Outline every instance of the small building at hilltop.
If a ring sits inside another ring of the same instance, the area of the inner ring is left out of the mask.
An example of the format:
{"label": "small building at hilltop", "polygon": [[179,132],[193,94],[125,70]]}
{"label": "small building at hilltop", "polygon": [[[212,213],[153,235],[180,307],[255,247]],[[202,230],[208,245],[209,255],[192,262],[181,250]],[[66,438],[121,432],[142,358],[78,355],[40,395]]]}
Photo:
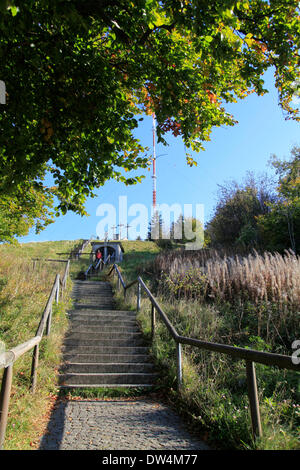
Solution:
{"label": "small building at hilltop", "polygon": [[105,262],[110,254],[110,261],[114,263],[118,263],[122,262],[123,258],[124,249],[120,241],[91,241],[92,249],[91,255],[94,262],[96,255],[96,253],[99,249],[101,253],[103,261]]}

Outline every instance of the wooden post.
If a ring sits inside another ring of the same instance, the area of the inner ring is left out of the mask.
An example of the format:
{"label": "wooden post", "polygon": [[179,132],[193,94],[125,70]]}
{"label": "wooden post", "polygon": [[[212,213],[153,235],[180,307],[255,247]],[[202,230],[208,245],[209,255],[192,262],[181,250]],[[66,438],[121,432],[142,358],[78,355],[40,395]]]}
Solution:
{"label": "wooden post", "polygon": [[64,282],[64,277],[62,278],[61,287],[61,299],[63,302],[64,298],[64,287],[65,289]]}
{"label": "wooden post", "polygon": [[13,365],[10,365],[4,369],[2,381],[1,393],[0,400],[0,449],[2,451],[5,438],[8,414],[9,405],[11,389],[13,372]]}
{"label": "wooden post", "polygon": [[49,336],[50,334],[51,329],[52,313],[52,306],[51,304],[50,309],[47,320],[46,329],[46,336]]}
{"label": "wooden post", "polygon": [[182,354],[181,345],[178,341],[176,344],[177,362],[177,390],[179,391],[182,384]]}
{"label": "wooden post", "polygon": [[67,280],[69,273],[70,259],[69,261],[68,259],[67,264],[64,277],[63,280],[63,286],[64,290],[66,288]]}
{"label": "wooden post", "polygon": [[56,294],[56,304],[60,303],[59,302],[60,286],[60,277],[58,273],[57,285]]}
{"label": "wooden post", "polygon": [[39,356],[39,344],[38,344],[34,347],[33,352],[32,362],[31,373],[31,392],[34,393],[35,393],[37,380],[37,372]]}
{"label": "wooden post", "polygon": [[141,310],[140,309],[141,303],[141,287],[140,283],[138,283],[137,290],[137,311]]}
{"label": "wooden post", "polygon": [[256,379],[255,366],[254,362],[246,360],[246,364],[247,380],[249,401],[250,405],[251,418],[253,435],[254,439],[262,435],[262,431],[260,417],[259,404]]}
{"label": "wooden post", "polygon": [[64,299],[64,289],[63,282],[62,280],[61,284],[60,288],[61,287],[60,293],[61,291],[61,301],[65,300]]}
{"label": "wooden post", "polygon": [[151,302],[151,332],[152,340],[154,339],[155,333],[156,320],[155,313],[155,308],[153,304]]}

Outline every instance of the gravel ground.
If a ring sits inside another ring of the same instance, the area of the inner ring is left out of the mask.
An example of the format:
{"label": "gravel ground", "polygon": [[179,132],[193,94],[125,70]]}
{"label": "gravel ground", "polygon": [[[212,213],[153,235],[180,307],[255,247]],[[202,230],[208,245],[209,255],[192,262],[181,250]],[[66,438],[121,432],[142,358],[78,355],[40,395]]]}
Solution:
{"label": "gravel ground", "polygon": [[61,401],[54,409],[48,425],[47,431],[40,441],[40,450],[209,450],[208,446],[188,432],[180,417],[165,405],[148,399],[144,399],[133,401],[116,400],[91,400]]}

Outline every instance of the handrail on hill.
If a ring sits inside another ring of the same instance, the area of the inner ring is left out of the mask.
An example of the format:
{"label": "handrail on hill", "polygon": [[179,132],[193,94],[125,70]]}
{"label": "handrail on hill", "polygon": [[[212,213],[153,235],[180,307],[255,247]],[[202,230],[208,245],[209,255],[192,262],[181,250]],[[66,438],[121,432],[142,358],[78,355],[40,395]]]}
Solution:
{"label": "handrail on hill", "polygon": [[93,237],[92,236],[88,239],[86,239],[84,240],[72,250],[70,254],[70,258],[73,259],[71,258],[79,259],[81,255],[82,255],[84,250],[91,241]]}
{"label": "handrail on hill", "polygon": [[151,303],[151,325],[152,339],[154,339],[156,319],[155,312],[157,311],[161,319],[167,328],[170,334],[176,343],[177,357],[177,386],[179,390],[182,385],[182,356],[181,345],[185,344],[211,351],[228,355],[235,358],[246,361],[246,373],[252,428],[254,439],[262,435],[257,386],[255,367],[255,363],[259,363],[270,366],[276,366],[281,368],[300,372],[300,364],[296,364],[290,356],[259,351],[222,344],[200,340],[179,335],[174,327],[160,306],[157,301],[140,276],[135,280],[126,285],[118,266],[114,264],[108,274],[109,277],[114,270],[117,275],[117,288],[123,287],[125,298],[127,290],[137,283],[137,311],[140,310],[142,290],[145,292]]}
{"label": "handrail on hill", "polygon": [[63,298],[63,294],[65,289],[69,272],[70,260],[64,260],[66,265],[63,277],[61,279],[59,274],[56,275],[46,306],[44,310],[38,327],[35,336],[31,338],[27,341],[1,354],[0,355],[0,369],[4,368],[0,398],[0,451],[3,447],[7,423],[9,405],[13,374],[13,365],[16,360],[24,354],[32,349],[33,349],[33,353],[31,371],[31,381],[30,379],[32,393],[35,393],[37,381],[37,373],[39,354],[39,345],[43,337],[45,328],[46,328],[45,336],[49,336],[51,331],[52,311],[53,302],[59,303],[59,297]]}
{"label": "handrail on hill", "polygon": [[111,255],[108,255],[105,261],[102,258],[98,260],[94,267],[94,262],[91,263],[87,269],[84,274],[85,275],[85,279],[88,279],[89,276],[91,276],[91,272],[94,271],[102,271],[106,265],[110,264],[110,261]]}

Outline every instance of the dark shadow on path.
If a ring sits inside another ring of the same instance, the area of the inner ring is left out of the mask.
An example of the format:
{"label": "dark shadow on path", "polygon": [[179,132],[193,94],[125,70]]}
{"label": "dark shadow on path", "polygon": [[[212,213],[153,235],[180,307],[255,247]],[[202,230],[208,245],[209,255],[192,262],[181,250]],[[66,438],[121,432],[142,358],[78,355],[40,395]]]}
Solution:
{"label": "dark shadow on path", "polygon": [[63,401],[59,399],[57,403],[53,408],[46,432],[40,441],[39,450],[60,450],[60,446],[62,441],[65,427],[66,412],[67,401]]}

